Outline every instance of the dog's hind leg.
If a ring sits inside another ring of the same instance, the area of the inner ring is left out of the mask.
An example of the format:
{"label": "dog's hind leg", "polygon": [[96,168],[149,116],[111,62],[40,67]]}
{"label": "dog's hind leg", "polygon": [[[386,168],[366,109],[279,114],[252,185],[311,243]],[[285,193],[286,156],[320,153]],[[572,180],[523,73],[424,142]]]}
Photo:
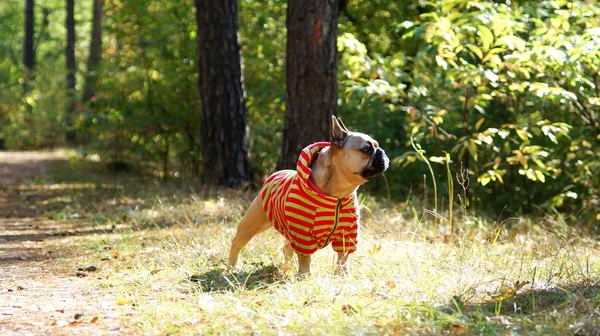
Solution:
{"label": "dog's hind leg", "polygon": [[254,236],[265,231],[273,226],[269,221],[263,210],[260,196],[257,196],[251,204],[245,215],[239,223],[235,237],[233,238],[229,256],[229,266],[232,267],[236,265],[239,253]]}

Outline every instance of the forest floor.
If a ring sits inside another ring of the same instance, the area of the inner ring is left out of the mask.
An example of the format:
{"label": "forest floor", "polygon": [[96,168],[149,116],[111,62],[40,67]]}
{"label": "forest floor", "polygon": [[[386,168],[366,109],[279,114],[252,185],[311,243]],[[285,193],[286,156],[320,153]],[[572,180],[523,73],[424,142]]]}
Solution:
{"label": "forest floor", "polygon": [[0,335],[242,334],[347,335],[377,334],[480,335],[546,334],[553,335],[600,335],[600,242],[590,229],[577,227],[573,216],[552,215],[539,218],[511,218],[499,221],[464,214],[455,218],[456,236],[451,240],[443,217],[429,217],[423,207],[410,202],[402,203],[361,195],[362,220],[360,249],[351,257],[351,275],[343,278],[332,275],[336,256],[328,247],[314,254],[310,278],[296,279],[294,269],[280,269],[282,238],[273,229],[254,238],[240,256],[240,269],[228,270],[224,263],[235,228],[254,195],[227,190],[195,190],[194,182],[179,180],[164,182],[132,171],[127,174],[110,172],[94,160],[77,159],[70,153],[58,151],[45,153],[0,152]]}
{"label": "forest floor", "polygon": [[79,236],[106,231],[100,228],[82,225],[82,218],[55,218],[46,214],[57,205],[49,201],[65,190],[54,184],[40,184],[40,180],[52,167],[67,162],[67,155],[63,152],[0,152],[0,335],[15,335],[38,334],[42,335],[81,334],[118,334],[127,330],[120,326],[114,295],[111,291],[97,287],[92,265],[79,263],[79,250],[73,247],[71,241]]}

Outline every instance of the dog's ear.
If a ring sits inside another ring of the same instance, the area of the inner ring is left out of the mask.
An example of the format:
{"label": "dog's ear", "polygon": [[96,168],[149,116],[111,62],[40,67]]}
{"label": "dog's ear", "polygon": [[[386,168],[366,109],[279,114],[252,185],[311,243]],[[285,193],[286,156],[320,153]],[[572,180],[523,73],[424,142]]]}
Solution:
{"label": "dog's ear", "polygon": [[345,126],[340,118],[332,116],[332,126],[331,143],[342,149],[349,132],[349,130]]}

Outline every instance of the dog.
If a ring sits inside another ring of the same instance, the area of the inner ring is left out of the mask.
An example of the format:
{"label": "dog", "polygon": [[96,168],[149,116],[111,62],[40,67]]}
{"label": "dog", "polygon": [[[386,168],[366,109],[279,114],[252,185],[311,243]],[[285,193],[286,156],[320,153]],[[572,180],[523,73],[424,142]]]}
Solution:
{"label": "dog", "polygon": [[285,237],[286,243],[283,249],[286,266],[292,262],[294,251],[298,257],[298,275],[310,274],[311,255],[330,244],[337,253],[336,274],[348,274],[347,258],[357,249],[360,217],[357,196],[358,187],[389,168],[389,159],[376,140],[363,133],[349,131],[339,118],[332,116],[332,129],[330,142],[318,142],[308,146],[300,154],[296,170],[284,170],[273,173],[266,181],[239,224],[231,245],[228,263],[230,267],[235,267],[239,253],[253,237],[273,227]]}

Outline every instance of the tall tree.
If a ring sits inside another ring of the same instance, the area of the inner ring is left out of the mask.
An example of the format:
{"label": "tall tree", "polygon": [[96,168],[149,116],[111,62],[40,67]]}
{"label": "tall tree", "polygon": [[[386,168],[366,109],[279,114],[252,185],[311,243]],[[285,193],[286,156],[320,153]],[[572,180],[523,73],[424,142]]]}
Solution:
{"label": "tall tree", "polygon": [[75,96],[75,73],[76,69],[75,56],[75,30],[74,7],[74,0],[66,0],[67,15],[66,20],[67,40],[65,52],[66,52],[66,69],[67,97],[67,102],[65,119],[66,129],[66,141],[71,144],[75,142],[75,132],[73,128],[74,96]]}
{"label": "tall tree", "polygon": [[336,47],[338,4],[338,0],[289,0],[287,11],[287,45],[286,68],[287,98],[281,156],[278,165],[279,169],[295,167],[299,153],[306,145],[316,141],[328,140],[330,136],[331,123],[331,115],[336,113],[337,92],[336,71]]}
{"label": "tall tree", "polygon": [[249,147],[246,100],[238,34],[238,5],[236,0],[195,0],[196,10],[198,45],[199,88],[200,92],[202,117],[201,126],[203,183],[238,188],[245,182],[250,180]]}
{"label": "tall tree", "polygon": [[[23,54],[24,72],[23,90],[26,97],[29,92],[30,88],[30,80],[32,80],[35,63],[34,34],[34,28],[35,24],[34,15],[34,0],[26,0],[25,9],[24,40],[24,50]],[[24,102],[29,113],[31,115],[31,104]]]}
{"label": "tall tree", "polygon": [[95,96],[95,92],[98,75],[97,71],[100,63],[102,48],[102,25],[104,13],[103,10],[105,0],[94,0],[91,39],[87,70],[82,98],[83,103],[90,101]]}

